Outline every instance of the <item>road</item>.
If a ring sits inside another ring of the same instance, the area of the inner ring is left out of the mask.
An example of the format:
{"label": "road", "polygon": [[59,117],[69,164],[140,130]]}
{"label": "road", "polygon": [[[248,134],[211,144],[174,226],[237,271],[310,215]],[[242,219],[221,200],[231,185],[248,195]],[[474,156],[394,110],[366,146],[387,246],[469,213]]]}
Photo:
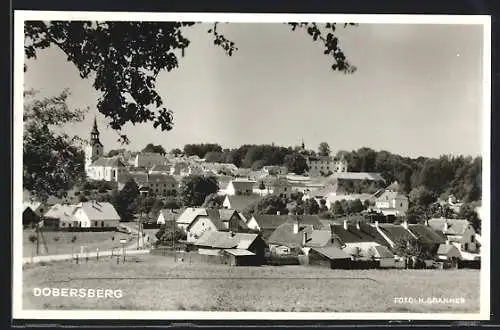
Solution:
{"label": "road", "polygon": [[[89,252],[82,255],[80,253],[72,254],[45,255],[41,256],[29,257],[23,257],[23,264],[46,262],[57,261],[70,260],[77,255],[79,255],[80,260],[84,260],[87,255],[89,259],[90,258],[97,258],[97,252]],[[144,254],[148,254],[150,249],[142,249],[140,250],[127,248],[126,252],[126,256]],[[122,252],[121,249],[118,249],[114,251],[109,250],[107,251],[99,251],[99,257],[108,257],[114,255],[121,255]]]}
{"label": "road", "polygon": [[[144,254],[149,253],[149,248],[152,241],[150,237],[147,234],[143,239],[139,240],[139,244],[137,244],[137,235],[138,231],[134,224],[123,223],[119,226],[126,229],[133,235],[135,235],[134,241],[125,246],[126,251],[126,255],[131,255]],[[31,257],[23,257],[23,264],[45,262],[55,261],[70,260],[79,254],[79,258],[83,259],[87,256],[90,258],[97,258],[97,251],[95,252],[88,252],[83,254],[79,253],[69,254],[43,255]],[[116,255],[121,255],[123,249],[116,249],[113,251],[111,250],[99,251],[99,257],[106,257]]]}

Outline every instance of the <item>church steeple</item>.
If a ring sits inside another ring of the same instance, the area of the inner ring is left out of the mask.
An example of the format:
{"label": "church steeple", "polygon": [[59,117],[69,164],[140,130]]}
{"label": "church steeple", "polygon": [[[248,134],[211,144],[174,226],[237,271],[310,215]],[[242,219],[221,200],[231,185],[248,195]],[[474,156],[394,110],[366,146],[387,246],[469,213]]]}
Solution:
{"label": "church steeple", "polygon": [[97,126],[96,117],[94,117],[94,122],[92,130],[90,136],[90,144],[93,145],[98,144],[102,146],[102,145],[99,139],[99,134],[100,134]]}

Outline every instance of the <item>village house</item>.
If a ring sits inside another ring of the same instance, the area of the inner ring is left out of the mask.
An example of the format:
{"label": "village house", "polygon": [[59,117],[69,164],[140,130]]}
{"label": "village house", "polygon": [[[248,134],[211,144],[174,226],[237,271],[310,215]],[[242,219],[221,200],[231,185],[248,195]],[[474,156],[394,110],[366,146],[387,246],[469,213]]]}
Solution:
{"label": "village house", "polygon": [[381,236],[384,240],[384,244],[388,247],[393,251],[398,243],[403,241],[407,241],[413,239],[418,239],[418,237],[408,230],[408,224],[405,220],[402,225],[398,225],[390,223],[380,223],[376,220],[373,226]]}
{"label": "village house", "polygon": [[198,215],[206,215],[206,208],[201,208],[189,207],[184,210],[176,220],[177,227],[185,233],[187,233],[187,228],[194,220]]}
{"label": "village house", "polygon": [[155,173],[153,174],[137,172],[138,173],[130,173],[124,176],[119,180],[118,185],[118,190],[122,190],[124,186],[130,179],[134,180],[138,187],[140,192],[145,195],[152,193],[159,195],[167,195],[172,192],[177,190],[179,186],[178,182],[172,175]]}
{"label": "village house", "polygon": [[179,217],[181,213],[182,213],[180,209],[161,209],[158,213],[156,217],[156,224],[160,225],[169,224],[175,224],[177,217]]}
{"label": "village house", "polygon": [[346,269],[350,268],[352,262],[351,260],[351,256],[346,253],[336,246],[334,245],[328,245],[323,247],[314,247],[309,251],[308,256],[308,265],[313,266],[318,266],[327,267],[333,269]]}
{"label": "village house", "polygon": [[55,204],[49,208],[43,217],[43,227],[55,229],[64,228],[79,227],[78,219],[74,217],[74,212],[76,208],[76,205],[68,204]]}
{"label": "village house", "polygon": [[97,227],[104,228],[117,228],[119,225],[120,217],[111,203],[105,202],[90,201],[88,202],[83,202],[76,205],[73,212],[73,216],[78,222],[78,227],[88,228],[92,227],[93,228]]}
{"label": "village house", "polygon": [[267,243],[271,254],[282,255],[304,255],[308,249],[304,249],[305,242],[307,241],[307,236],[311,233],[313,229],[311,225],[303,225],[296,222],[286,222],[278,226],[272,233],[267,240]]}
{"label": "village house", "polygon": [[256,266],[264,264],[265,243],[258,234],[229,232],[206,231],[199,239],[192,243],[197,249],[196,253],[200,255],[218,257],[221,262],[234,266]]}
{"label": "village house", "polygon": [[117,182],[122,176],[126,176],[128,171],[125,165],[119,157],[100,157],[89,165],[87,168],[87,177],[92,180],[102,180],[110,182]]}
{"label": "village house", "polygon": [[156,165],[165,165],[169,164],[167,158],[163,155],[157,153],[143,152],[139,152],[135,157],[134,162],[134,166],[139,168],[140,167],[144,168],[149,169]]}
{"label": "village house", "polygon": [[[288,215],[284,215],[254,214],[247,222],[247,227],[252,230],[259,231],[262,235],[264,239],[269,238],[273,231],[274,231],[281,225],[285,223],[292,223],[297,220],[297,216]],[[310,225],[316,230],[322,229],[323,225],[320,220],[318,216],[314,215],[304,215],[300,217],[300,223],[303,225]]]}
{"label": "village house", "polygon": [[41,222],[43,214],[45,210],[45,209],[44,205],[40,202],[34,201],[26,201],[24,202],[23,203],[23,227],[27,228],[25,227],[33,226]]}
{"label": "village house", "polygon": [[223,231],[240,232],[247,229],[245,222],[242,218],[239,213],[234,210],[222,209],[204,209],[204,211],[199,211],[192,221],[185,229],[187,236],[187,242],[192,242],[198,239],[205,231]]}
{"label": "village house", "polygon": [[166,165],[160,164],[156,164],[158,165],[153,165],[150,169],[148,173],[151,174],[163,174],[165,175],[170,174],[172,165],[170,164],[164,164]]}
{"label": "village house", "polygon": [[431,218],[427,222],[428,226],[434,230],[443,234],[449,242],[457,247],[465,257],[467,252],[474,254],[479,252],[479,245],[475,238],[476,232],[468,220],[464,219]]}
{"label": "village house", "polygon": [[234,209],[239,211],[242,212],[255,203],[259,201],[262,197],[258,195],[254,194],[250,194],[252,195],[226,195],[223,202],[223,207],[229,209]]}
{"label": "village house", "polygon": [[385,245],[385,239],[373,228],[369,224],[358,222],[355,224],[349,224],[347,220],[344,220],[342,224],[335,224],[331,225],[332,234],[333,238],[333,242],[345,252],[354,258],[352,260],[374,260],[378,261],[380,267],[395,267],[395,262],[394,256],[392,253]]}
{"label": "village house", "polygon": [[447,243],[447,239],[444,235],[440,235],[430,227],[423,224],[408,224],[408,229],[421,243],[432,255],[436,255],[438,250],[441,245],[445,245]]}
{"label": "village house", "polygon": [[232,179],[228,184],[225,190],[225,194],[230,196],[241,195],[249,195],[253,194],[253,189],[256,184],[256,181],[245,179]]}
{"label": "village house", "polygon": [[348,166],[347,161],[343,158],[338,159],[333,157],[327,156],[307,156],[306,159],[308,167],[308,175],[313,177],[320,176],[325,176],[332,173],[339,172],[347,172]]}
{"label": "village house", "polygon": [[409,206],[409,202],[407,197],[401,193],[395,191],[387,190],[376,199],[375,204],[374,210],[382,213],[387,216],[388,215],[396,216],[401,217],[405,216]]}

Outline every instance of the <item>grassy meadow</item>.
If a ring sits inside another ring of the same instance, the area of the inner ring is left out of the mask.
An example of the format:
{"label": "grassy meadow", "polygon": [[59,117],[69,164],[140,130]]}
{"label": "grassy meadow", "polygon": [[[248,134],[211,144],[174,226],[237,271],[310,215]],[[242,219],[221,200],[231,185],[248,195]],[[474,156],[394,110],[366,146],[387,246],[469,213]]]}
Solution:
{"label": "grassy meadow", "polygon": [[[75,264],[68,261],[23,266],[23,309],[158,310],[225,311],[324,312],[421,312],[473,313],[479,312],[479,270],[334,270],[316,267],[296,266],[231,267],[223,265],[176,263],[172,257],[145,255],[130,257],[126,263],[118,264],[112,259],[91,260],[87,263]],[[119,299],[109,298],[105,299],[70,297],[37,297],[32,293],[34,288],[95,288],[121,290],[124,296]],[[398,304],[393,300],[397,297],[408,297],[465,298],[465,304]]]}
{"label": "grassy meadow", "polygon": [[[80,251],[80,246],[85,246],[90,251],[95,252],[97,248],[102,251],[111,249],[120,246],[119,239],[126,239],[132,242],[135,238],[135,236],[124,233],[111,231],[109,232],[73,232],[47,231],[42,233],[48,248],[48,252],[47,254],[40,237],[40,255],[51,254],[67,254]],[[33,244],[29,239],[30,235],[36,235],[36,232],[32,229],[27,229],[23,231],[23,257],[31,257],[36,250],[36,243]],[[77,239],[73,242],[72,242],[74,235]]]}

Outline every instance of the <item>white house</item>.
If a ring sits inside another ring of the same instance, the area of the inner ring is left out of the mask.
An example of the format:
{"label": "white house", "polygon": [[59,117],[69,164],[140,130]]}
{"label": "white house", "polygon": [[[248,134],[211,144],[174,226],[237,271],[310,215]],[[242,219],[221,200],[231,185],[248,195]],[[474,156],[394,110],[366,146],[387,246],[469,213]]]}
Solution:
{"label": "white house", "polygon": [[113,205],[107,202],[102,202],[90,201],[88,202],[84,202],[76,205],[76,207],[73,213],[74,218],[78,221],[78,226],[86,228],[93,227],[111,228],[115,228],[119,226],[120,218]]}
{"label": "white house", "polygon": [[449,242],[454,245],[462,252],[466,252],[475,253],[479,251],[479,247],[480,245],[476,238],[476,233],[470,222],[465,219],[432,218],[427,221],[427,225],[433,229],[444,234]]}
{"label": "white house", "polygon": [[100,157],[92,163],[87,167],[87,177],[93,180],[118,181],[120,177],[127,174],[127,170],[125,165],[119,157]]}
{"label": "white house", "polygon": [[252,180],[244,179],[235,179],[230,181],[225,191],[226,195],[232,196],[237,195],[249,195],[253,194],[253,189],[256,184],[256,181]]}
{"label": "white house", "polygon": [[385,215],[405,216],[409,205],[408,198],[404,195],[398,192],[394,191],[386,190],[376,199],[375,204],[375,210],[381,212]]}

